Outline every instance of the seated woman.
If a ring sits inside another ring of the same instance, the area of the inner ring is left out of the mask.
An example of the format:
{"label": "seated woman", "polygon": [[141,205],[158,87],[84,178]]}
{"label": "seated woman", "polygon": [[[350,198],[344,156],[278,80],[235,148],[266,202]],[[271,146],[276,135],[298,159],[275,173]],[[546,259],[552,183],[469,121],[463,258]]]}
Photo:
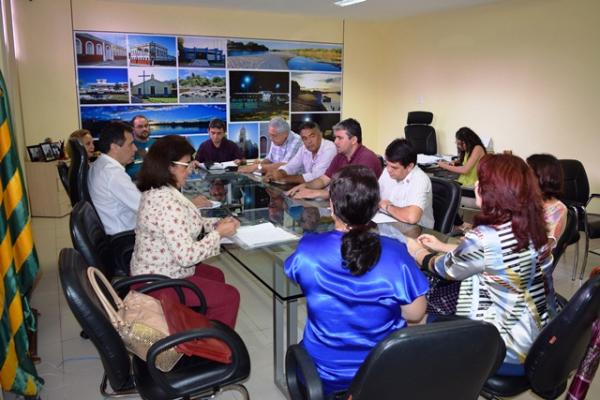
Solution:
{"label": "seated woman", "polygon": [[562,193],[564,176],[562,168],[559,162],[553,155],[547,154],[534,154],[527,158],[527,162],[533,171],[537,178],[542,194],[544,209],[544,215],[547,226],[548,236],[552,243],[553,248],[564,231],[566,225],[567,215],[567,208],[558,198]]}
{"label": "seated woman", "polygon": [[[157,140],[148,152],[139,174],[137,184],[142,194],[137,217],[136,238],[131,264],[131,275],[150,274],[160,274],[175,278],[184,278],[198,286],[204,293],[207,303],[207,317],[223,322],[234,329],[240,298],[237,289],[225,283],[223,274],[219,269],[202,263],[206,259],[219,254],[221,237],[234,235],[239,224],[237,220],[229,217],[221,220],[214,218],[203,218],[195,205],[182,194],[180,190],[196,163],[192,157],[194,149],[184,137],[171,135]],[[198,305],[198,299],[189,291],[185,290],[186,304],[190,306]],[[168,295],[174,295],[173,290],[167,290]],[[198,239],[202,233],[206,233],[202,239]]]}
{"label": "seated woman", "polygon": [[477,166],[480,160],[486,153],[485,148],[480,138],[474,131],[467,127],[462,127],[455,134],[458,153],[458,160],[453,164],[442,161],[438,162],[438,166],[443,169],[460,174],[458,182],[467,186],[473,186],[477,180]]}
{"label": "seated woman", "polygon": [[[475,216],[473,229],[467,232],[464,239],[458,245],[444,244],[431,235],[422,235],[416,240],[409,240],[409,249],[419,263],[446,280],[461,281],[454,299],[455,314],[492,323],[498,328],[507,348],[505,360],[498,373],[505,375],[524,375],[524,361],[533,342],[548,320],[543,272],[552,265],[552,258],[548,243],[543,214],[542,198],[533,172],[522,159],[511,155],[487,155],[480,161],[478,169],[479,182],[475,186],[476,201],[482,212]],[[428,249],[445,254],[429,253]]]}
{"label": "seated woman", "polygon": [[405,245],[396,240],[381,236],[371,230],[370,221],[377,211],[380,199],[377,179],[372,171],[365,166],[346,166],[334,175],[330,187],[332,217],[335,223],[335,231],[307,234],[301,239],[295,252],[285,262],[284,267],[286,275],[301,286],[307,300],[308,317],[304,332],[303,344],[315,363],[327,394],[347,389],[357,370],[373,347],[391,332],[406,326],[408,322],[417,323],[423,319],[426,307],[424,295],[428,289],[427,281],[408,253]]}
{"label": "seated woman", "polygon": [[[86,129],[80,129],[75,131],[70,134],[69,139],[75,138],[83,145],[86,150],[88,161],[92,161],[94,154],[95,149],[92,135],[90,131]],[[73,151],[68,140],[65,146],[65,151],[70,159],[73,157]]]}
{"label": "seated woman", "polygon": [[[458,159],[453,164],[442,161],[438,162],[438,166],[443,169],[460,174],[457,181],[464,186],[474,186],[477,179],[477,167],[480,160],[487,152],[480,138],[474,131],[467,127],[462,127],[457,131],[455,136],[458,153]],[[461,200],[461,206],[472,208],[475,207],[474,200],[470,197],[463,197]],[[454,225],[459,226],[463,229],[470,226],[465,224],[461,216],[457,214]]]}

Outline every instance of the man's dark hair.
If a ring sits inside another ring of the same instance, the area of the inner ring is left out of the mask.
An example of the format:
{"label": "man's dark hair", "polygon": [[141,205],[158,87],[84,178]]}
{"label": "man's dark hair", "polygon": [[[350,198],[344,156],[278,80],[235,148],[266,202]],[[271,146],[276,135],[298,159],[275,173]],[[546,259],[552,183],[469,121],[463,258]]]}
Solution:
{"label": "man's dark hair", "polygon": [[168,185],[176,186],[176,179],[170,171],[170,167],[173,161],[178,161],[186,155],[192,155],[194,152],[194,148],[184,137],[176,135],[169,135],[158,139],[152,146],[146,155],[140,171],[137,178],[137,185],[140,191],[145,191],[154,188],[159,188]]}
{"label": "man's dark hair", "polygon": [[356,120],[352,118],[347,119],[343,120],[333,126],[333,131],[344,130],[346,131],[349,138],[356,137],[358,143],[362,143],[362,131],[360,123]]}
{"label": "man's dark hair", "polygon": [[125,132],[132,133],[132,127],[127,123],[120,121],[113,121],[104,127],[100,134],[96,147],[99,151],[105,154],[109,152],[112,143],[122,146],[125,141]]}
{"label": "man's dark hair", "polygon": [[210,128],[217,129],[222,129],[225,133],[226,131],[226,125],[224,121],[220,119],[216,118],[213,118],[209,123],[208,129],[212,129]]}
{"label": "man's dark hair", "polygon": [[317,131],[321,131],[320,127],[319,126],[316,122],[311,121],[307,121],[301,123],[298,128],[298,133],[305,129],[316,129]]}
{"label": "man's dark hair", "polygon": [[409,141],[405,139],[395,139],[388,145],[385,151],[385,157],[388,162],[399,163],[404,167],[408,167],[409,163],[417,164],[417,154],[413,147]]}
{"label": "man's dark hair", "polygon": [[149,120],[143,115],[139,114],[137,115],[136,115],[131,119],[130,123],[132,127],[135,126],[135,120],[141,118],[147,121]]}

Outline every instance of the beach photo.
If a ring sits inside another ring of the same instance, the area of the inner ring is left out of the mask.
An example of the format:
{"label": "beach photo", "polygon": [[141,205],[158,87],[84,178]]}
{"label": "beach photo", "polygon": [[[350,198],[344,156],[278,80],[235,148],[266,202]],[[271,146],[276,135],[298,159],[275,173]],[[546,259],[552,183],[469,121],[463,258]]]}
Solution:
{"label": "beach photo", "polygon": [[84,32],[75,32],[75,36],[74,40],[76,53],[77,63],[80,66],[127,66],[127,48],[126,35],[122,33]]}
{"label": "beach photo", "polygon": [[229,140],[233,141],[241,149],[245,159],[255,159],[259,157],[259,131],[258,124],[254,123],[230,123],[228,126],[228,131],[227,135]]}
{"label": "beach photo", "polygon": [[172,36],[146,35],[130,35],[128,37],[128,52],[129,62],[131,66],[176,66],[176,38]]}
{"label": "beach photo", "polygon": [[340,72],[342,68],[342,44],[332,44],[301,42],[235,39],[227,41],[227,66],[232,69],[291,70],[320,71]]}
{"label": "beach photo", "polygon": [[227,40],[219,38],[182,36],[177,38],[177,47],[179,66],[207,68],[224,68],[226,64],[226,56]]}
{"label": "beach photo", "polygon": [[292,112],[304,112],[335,111],[339,112],[341,109],[341,97],[342,85],[341,74],[293,72],[291,75],[291,90]]}
{"label": "beach photo", "polygon": [[177,69],[173,68],[160,68],[138,67],[131,67],[129,70],[129,76],[131,91],[131,103],[177,103]]}
{"label": "beach photo", "polygon": [[102,104],[129,103],[129,99],[128,72],[126,68],[77,68],[77,76],[80,104]]}
{"label": "beach photo", "polygon": [[224,103],[227,101],[226,96],[226,70],[198,69],[179,69],[179,101],[182,103]]}
{"label": "beach photo", "polygon": [[151,136],[162,136],[172,134],[182,135],[199,134],[207,134],[209,121],[214,118],[225,120],[227,116],[226,105],[222,104],[206,105],[179,105],[145,106],[139,105],[117,106],[80,106],[81,128],[90,130],[94,137],[98,137],[99,133],[111,121],[122,121],[129,122],[135,115],[143,115],[148,119]]}
{"label": "beach photo", "polygon": [[330,140],[334,139],[333,131],[332,127],[341,120],[341,114],[337,113],[292,113],[291,120],[291,128],[294,132],[299,133],[299,126],[304,122],[314,122],[318,124],[325,138]]}
{"label": "beach photo", "polygon": [[201,144],[205,141],[209,139],[209,135],[207,134],[196,134],[192,135],[185,135],[185,137],[192,146],[197,150]]}
{"label": "beach photo", "polygon": [[275,116],[280,116],[287,118],[289,114],[289,73],[285,72],[234,71],[229,71],[229,84],[230,118],[231,122],[246,121],[268,121]]}

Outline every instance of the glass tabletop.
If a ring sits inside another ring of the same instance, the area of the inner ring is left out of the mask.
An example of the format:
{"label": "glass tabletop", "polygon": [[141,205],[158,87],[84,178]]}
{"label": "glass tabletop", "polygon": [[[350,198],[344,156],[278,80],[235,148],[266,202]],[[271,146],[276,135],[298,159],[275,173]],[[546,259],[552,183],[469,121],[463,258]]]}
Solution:
{"label": "glass tabletop", "polygon": [[[259,176],[234,172],[213,173],[201,172],[190,176],[182,191],[188,197],[203,195],[219,205],[213,208],[200,210],[204,217],[222,217],[233,215],[240,220],[241,225],[254,225],[265,222],[270,222],[279,227],[300,237],[307,232],[324,232],[335,229],[328,200],[297,200],[286,196],[285,191],[290,187],[262,182]],[[224,244],[221,248],[235,259],[277,297],[284,301],[303,297],[300,287],[285,277],[283,269],[283,262],[296,249],[297,241],[290,241],[247,250],[235,244]],[[431,233],[446,241],[445,235],[414,225],[397,222],[378,224],[379,234],[396,238],[404,243],[409,236],[415,238],[422,233]]]}

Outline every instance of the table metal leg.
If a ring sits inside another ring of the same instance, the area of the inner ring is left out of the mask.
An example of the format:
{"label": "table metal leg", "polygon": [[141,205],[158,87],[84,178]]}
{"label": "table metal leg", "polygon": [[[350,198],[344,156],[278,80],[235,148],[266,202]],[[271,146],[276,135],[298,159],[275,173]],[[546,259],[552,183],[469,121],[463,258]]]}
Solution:
{"label": "table metal leg", "polygon": [[[274,360],[274,381],[277,387],[287,396],[287,388],[285,380],[285,355],[288,347],[292,344],[296,344],[298,339],[297,330],[298,322],[297,315],[298,317],[297,308],[298,304],[297,300],[292,300],[285,302],[273,295],[273,306]],[[285,328],[284,325],[284,308],[286,313],[285,318]]]}

